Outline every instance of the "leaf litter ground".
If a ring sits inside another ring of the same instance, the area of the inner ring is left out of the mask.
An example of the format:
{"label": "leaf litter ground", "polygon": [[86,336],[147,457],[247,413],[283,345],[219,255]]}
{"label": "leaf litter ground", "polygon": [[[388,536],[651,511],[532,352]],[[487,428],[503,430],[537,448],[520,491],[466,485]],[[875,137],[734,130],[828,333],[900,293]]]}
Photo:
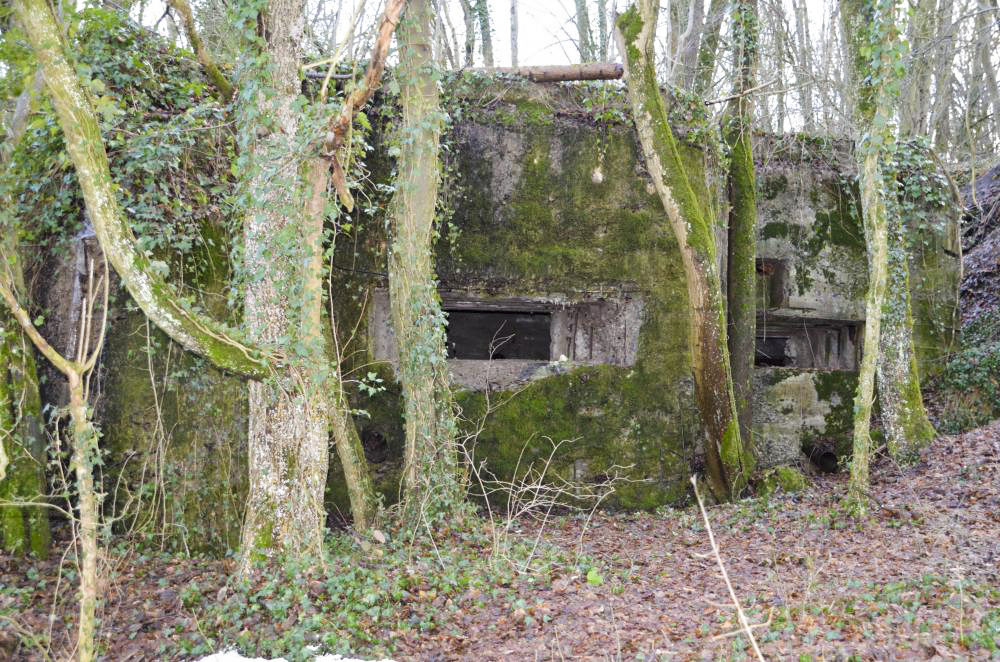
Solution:
{"label": "leaf litter ground", "polygon": [[[959,436],[939,438],[916,467],[904,470],[882,463],[874,473],[872,515],[860,524],[841,515],[838,505],[847,485],[845,475],[818,476],[807,491],[709,508],[709,516],[733,583],[767,659],[828,660],[1000,660],[1000,421]],[[562,550],[567,561],[528,576],[510,572],[489,581],[456,582],[447,590],[433,589],[426,578],[435,572],[433,558],[411,559],[405,571],[423,579],[392,590],[391,609],[358,621],[366,636],[354,640],[353,651],[373,656],[390,653],[397,660],[520,660],[607,659],[748,660],[750,655],[696,509],[636,514],[597,513],[590,521],[573,517],[554,518],[542,532],[543,547]],[[217,646],[238,632],[262,632],[256,642],[294,631],[306,612],[290,611],[284,622],[263,623],[260,613],[240,629],[214,629],[209,609],[242,598],[227,587],[231,561],[131,555],[112,556],[101,623],[102,648],[109,660],[191,659],[192,641]],[[58,659],[67,652],[73,629],[74,592],[65,579],[54,603],[58,561],[34,562],[0,556],[0,659]],[[525,522],[517,534],[530,544],[538,526]]]}

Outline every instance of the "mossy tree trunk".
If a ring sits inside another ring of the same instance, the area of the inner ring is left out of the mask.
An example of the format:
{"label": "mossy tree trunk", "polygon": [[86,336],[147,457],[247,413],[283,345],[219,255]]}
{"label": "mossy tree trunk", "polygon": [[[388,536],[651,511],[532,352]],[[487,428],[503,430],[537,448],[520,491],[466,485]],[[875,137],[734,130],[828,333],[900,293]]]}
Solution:
{"label": "mossy tree trunk", "polygon": [[680,249],[689,297],[691,353],[696,397],[706,436],[705,445],[709,485],[717,499],[729,499],[741,493],[753,468],[753,457],[741,440],[726,338],[724,304],[717,264],[717,252],[713,220],[694,194],[669,122],[666,103],[659,88],[654,67],[653,43],[659,3],[655,0],[638,0],[616,23],[616,33],[624,56],[625,73],[633,116],[649,173],[662,202]]}
{"label": "mossy tree trunk", "polygon": [[[918,364],[914,345],[910,274],[908,260],[908,245],[904,220],[890,190],[887,201],[887,278],[894,286],[887,289],[887,300],[883,310],[880,351],[877,367],[877,380],[879,401],[889,454],[898,462],[909,463],[916,459],[920,449],[930,443],[935,434],[923,403]],[[887,186],[892,185],[893,173],[885,173]]]}
{"label": "mossy tree trunk", "polygon": [[841,0],[840,9],[849,60],[849,76],[853,85],[855,122],[861,138],[857,143],[856,156],[858,161],[863,223],[869,263],[869,280],[866,298],[866,318],[863,342],[863,352],[854,407],[853,453],[847,506],[859,516],[866,511],[871,449],[870,422],[874,396],[875,375],[881,349],[883,310],[886,306],[889,256],[887,196],[883,165],[895,139],[891,121],[894,102],[897,98],[901,64],[901,46],[895,24],[893,0]]}
{"label": "mossy tree trunk", "polygon": [[443,119],[431,49],[431,12],[428,0],[410,0],[397,33],[400,56],[397,72],[401,93],[402,119],[400,128],[397,188],[392,204],[389,282],[391,311],[397,342],[404,403],[406,435],[404,457],[404,517],[411,526],[427,523],[450,512],[462,499],[458,469],[457,428],[450,390],[445,341],[445,319],[440,304],[432,257],[432,244],[439,177],[439,144]]}
{"label": "mossy tree trunk", "polygon": [[754,85],[759,30],[756,0],[733,0],[731,36],[737,66],[732,100],[725,123],[725,137],[730,148],[729,167],[727,175],[730,207],[728,233],[728,312],[727,325],[734,393],[741,437],[745,446],[752,449],[752,397],[756,331],[756,246],[757,230],[756,177],[752,147],[753,101],[749,94]]}
{"label": "mossy tree trunk", "polygon": [[[251,336],[270,345],[268,350],[236,338],[238,334],[188,307],[150,267],[149,258],[140,251],[115,197],[107,156],[92,107],[64,52],[55,18],[43,0],[22,0],[15,5],[43,71],[100,244],[141,310],[174,340],[211,360],[218,367],[257,379],[272,378],[250,385],[250,457],[253,488],[244,529],[244,569],[258,553],[270,554],[273,550],[316,561],[323,536],[323,507],[329,425],[328,360],[322,348],[303,343],[297,329],[312,300],[321,299],[320,287],[303,292],[300,266],[305,260],[301,222],[304,208],[300,147],[295,142],[298,117],[299,67],[297,38],[304,26],[300,3],[274,2],[274,13],[265,12],[271,51],[265,68],[274,77],[256,85],[254,95],[270,82],[277,92],[258,107],[256,95],[240,108],[243,144],[252,161],[241,184],[250,190],[244,241],[248,261],[256,270],[248,285],[246,325]],[[287,354],[272,348],[279,344],[292,350]]]}
{"label": "mossy tree trunk", "polygon": [[[15,320],[0,312],[0,426],[0,454],[6,458],[6,468],[0,467],[0,542],[7,553],[19,554],[30,553],[39,558],[47,558],[51,539],[47,507],[38,503],[43,501],[47,492],[45,469],[47,454],[41,415],[41,403],[33,351]],[[16,505],[20,502],[33,502],[37,505]],[[8,264],[0,264],[0,268],[6,269]]]}
{"label": "mossy tree trunk", "polygon": [[[40,558],[46,558],[49,552],[51,537],[47,508],[42,505],[15,506],[18,501],[40,501],[47,492],[45,469],[47,458],[47,443],[42,423],[41,402],[35,358],[30,342],[14,319],[0,311],[0,545],[10,553],[31,553]],[[17,222],[8,216],[7,200],[3,200],[4,210],[0,211],[0,268],[7,273],[14,292],[23,296],[26,289],[20,255]],[[44,84],[37,73],[18,99],[6,127],[7,135],[0,159],[5,164],[21,139],[31,115],[33,100]]]}
{"label": "mossy tree trunk", "polygon": [[[377,499],[359,436],[349,413],[350,408],[344,387],[340,365],[341,357],[335,343],[326,392],[328,397],[329,417],[335,445],[341,465],[350,501],[354,528],[363,532],[372,527],[376,515]],[[326,337],[322,330],[323,319],[322,292],[323,284],[324,228],[326,204],[328,199],[329,171],[330,167],[326,159],[316,158],[308,162],[308,181],[310,192],[305,209],[303,246],[307,252],[303,277],[304,289],[309,295],[302,322],[301,334],[311,347],[321,348],[328,353]],[[338,333],[334,319],[331,324],[332,334]]]}
{"label": "mossy tree trunk", "polygon": [[[69,412],[71,425],[72,452],[71,467],[76,476],[78,518],[74,522],[76,536],[80,544],[79,564],[80,592],[77,650],[77,659],[81,662],[91,662],[96,659],[95,633],[97,628],[96,611],[98,596],[98,568],[100,509],[101,495],[95,487],[94,468],[99,462],[98,434],[91,421],[87,400],[89,378],[102,348],[108,308],[109,276],[106,262],[103,276],[95,288],[93,263],[91,263],[87,292],[79,323],[80,335],[77,345],[75,360],[65,358],[51,347],[34,326],[28,314],[18,302],[7,274],[0,274],[0,298],[37,349],[67,378],[70,394]],[[101,323],[95,328],[95,305],[100,297],[102,301]],[[25,17],[21,12],[23,5],[17,7],[19,20],[24,21]],[[98,290],[103,290],[103,298],[98,294]]]}

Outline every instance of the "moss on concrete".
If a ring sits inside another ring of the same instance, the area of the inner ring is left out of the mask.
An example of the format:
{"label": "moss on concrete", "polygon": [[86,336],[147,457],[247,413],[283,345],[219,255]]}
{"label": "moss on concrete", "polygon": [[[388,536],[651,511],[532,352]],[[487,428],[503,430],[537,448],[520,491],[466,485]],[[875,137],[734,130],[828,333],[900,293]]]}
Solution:
{"label": "moss on concrete", "polygon": [[802,491],[808,487],[808,480],[798,468],[782,466],[767,470],[758,483],[758,492],[764,496],[768,496],[780,491],[787,493],[792,493]]}

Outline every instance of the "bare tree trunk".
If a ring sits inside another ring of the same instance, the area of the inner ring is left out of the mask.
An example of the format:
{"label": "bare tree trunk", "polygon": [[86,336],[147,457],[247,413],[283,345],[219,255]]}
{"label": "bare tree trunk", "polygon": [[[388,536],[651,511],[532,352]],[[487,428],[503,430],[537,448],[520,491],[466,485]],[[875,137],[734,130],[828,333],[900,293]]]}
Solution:
{"label": "bare tree trunk", "polygon": [[934,135],[935,151],[940,154],[947,154],[951,146],[950,115],[953,101],[954,77],[955,37],[953,24],[954,0],[941,0],[937,13],[937,22],[935,40],[937,44],[934,62],[934,97],[929,129]]}
{"label": "bare tree trunk", "polygon": [[597,5],[597,15],[598,33],[600,42],[597,46],[597,59],[602,62],[607,60],[608,56],[609,37],[608,30],[608,17],[607,0],[598,0]]}
{"label": "bare tree trunk", "polygon": [[695,82],[695,92],[699,95],[705,95],[711,89],[717,57],[721,26],[728,4],[728,0],[711,0],[698,55],[698,70]]}
{"label": "bare tree trunk", "polygon": [[459,0],[463,13],[465,25],[465,67],[469,67],[473,66],[474,60],[476,25],[477,16],[472,4],[473,0]]}
{"label": "bare tree trunk", "polygon": [[[340,364],[342,357],[334,353],[328,375],[316,375],[316,388],[329,399],[325,405],[329,410],[329,418],[349,497],[354,526],[358,531],[365,532],[374,524],[377,506],[377,499],[361,444],[350,415],[350,407],[344,392]],[[323,230],[330,164],[324,159],[310,159],[308,166],[308,179],[311,193],[305,209],[303,246],[307,254],[302,275],[303,289],[307,296],[300,336],[310,347],[314,347],[325,355],[329,353],[322,327]],[[336,334],[336,324],[332,330]]]}
{"label": "bare tree trunk", "polygon": [[516,68],[518,65],[518,15],[517,0],[510,0],[510,32],[511,38],[511,66]]}
{"label": "bare tree trunk", "polygon": [[579,40],[578,45],[581,63],[592,62],[594,57],[593,43],[587,4],[587,0],[576,0],[576,19]]}
{"label": "bare tree trunk", "polygon": [[665,100],[660,92],[653,64],[653,48],[659,0],[639,0],[615,22],[620,51],[624,54],[627,84],[632,112],[647,168],[661,200],[678,243],[686,277],[690,308],[691,355],[696,397],[706,434],[705,447],[709,483],[717,499],[728,499],[741,493],[753,469],[753,458],[742,442],[736,409],[725,329],[722,290],[718,271],[714,223],[693,192],[669,122]]}
{"label": "bare tree trunk", "polygon": [[805,0],[793,0],[795,5],[797,56],[797,64],[795,71],[805,132],[815,132],[815,114],[813,104],[813,72],[810,55],[811,41],[809,30],[809,22]]}
{"label": "bare tree trunk", "polygon": [[481,53],[486,67],[494,67],[494,61],[492,39],[492,31],[490,26],[489,9],[487,0],[477,0],[476,10],[477,18],[480,27],[481,35]]}
{"label": "bare tree trunk", "polygon": [[733,389],[741,437],[745,446],[752,449],[753,396],[753,377],[756,335],[756,252],[757,230],[756,181],[752,142],[753,120],[753,101],[748,95],[754,84],[759,37],[756,0],[736,0],[733,6],[731,30],[736,62],[734,98],[730,104],[726,126],[726,139],[730,149],[728,179],[730,205],[728,235],[728,279],[727,283],[728,313],[728,347],[732,365]]}
{"label": "bare tree trunk", "polygon": [[704,5],[703,0],[689,0],[686,28],[679,39],[677,63],[675,65],[675,73],[672,77],[676,84],[684,89],[692,89],[696,81],[698,65],[699,47],[703,36],[704,26]]}
{"label": "bare tree trunk", "polygon": [[910,49],[900,103],[900,135],[921,135],[927,132],[927,118],[931,103],[930,94],[930,83],[932,68],[932,61],[929,47],[933,36],[936,0],[911,0],[911,14],[907,30],[907,40],[910,45]]}
{"label": "bare tree trunk", "polygon": [[389,260],[389,286],[391,310],[398,345],[399,373],[404,399],[406,434],[404,461],[404,518],[412,527],[427,525],[455,509],[463,499],[457,468],[458,452],[455,446],[457,431],[450,392],[445,343],[445,321],[437,291],[431,249],[439,176],[439,145],[443,116],[428,47],[429,8],[427,0],[410,0],[397,34],[401,59],[397,71],[401,89],[402,123],[396,194],[392,203],[392,232]]}
{"label": "bare tree trunk", "polygon": [[[841,0],[840,7],[851,78],[855,91],[854,114],[859,134],[864,137],[857,147],[862,211],[869,264],[869,276],[862,358],[854,407],[853,453],[848,498],[849,508],[859,515],[866,513],[871,448],[870,425],[876,369],[879,360],[883,312],[887,299],[888,258],[887,214],[883,160],[895,137],[889,121],[893,112],[893,103],[898,95],[898,82],[895,78],[895,66],[900,58],[900,44],[891,7],[887,16],[877,0]],[[876,44],[886,51],[884,56],[871,47]]]}
{"label": "bare tree trunk", "polygon": [[775,132],[781,135],[785,130],[785,121],[787,116],[785,87],[787,79],[785,75],[786,50],[787,38],[784,28],[784,24],[780,19],[772,23],[772,36],[775,54],[772,66],[777,77],[776,86],[779,91],[775,94],[776,102],[775,125]]}
{"label": "bare tree trunk", "polygon": [[[988,107],[992,105],[992,140],[987,141],[986,145],[996,145],[1000,137],[1000,89],[998,85],[996,69],[993,63],[993,57],[996,47],[996,42],[993,36],[993,24],[1000,20],[996,18],[998,13],[990,14],[982,11],[977,14],[976,20],[977,42],[977,55],[982,73],[983,97],[981,104],[984,114],[988,112]],[[988,147],[984,147],[984,151],[990,151]],[[992,7],[996,9],[996,1]]]}

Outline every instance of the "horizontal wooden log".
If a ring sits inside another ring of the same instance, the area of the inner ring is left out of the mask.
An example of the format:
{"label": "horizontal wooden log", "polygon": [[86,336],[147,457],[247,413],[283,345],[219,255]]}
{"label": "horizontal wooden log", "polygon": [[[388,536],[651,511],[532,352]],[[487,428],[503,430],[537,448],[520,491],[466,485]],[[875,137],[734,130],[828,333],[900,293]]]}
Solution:
{"label": "horizontal wooden log", "polygon": [[[479,68],[469,70],[478,73],[488,75],[502,75],[522,77],[535,82],[550,82],[596,80],[611,80],[620,79],[624,73],[621,63],[607,62],[572,65],[558,65],[511,67]],[[327,76],[325,71],[311,71],[305,71],[305,77],[312,80],[322,80]],[[330,79],[337,80],[345,80],[355,78],[355,74],[333,74]]]}
{"label": "horizontal wooden log", "polygon": [[611,80],[620,79],[623,74],[623,68],[620,63],[608,62],[586,64],[487,68],[475,69],[476,72],[494,75],[501,74],[526,78],[534,82],[550,82],[596,80]]}

